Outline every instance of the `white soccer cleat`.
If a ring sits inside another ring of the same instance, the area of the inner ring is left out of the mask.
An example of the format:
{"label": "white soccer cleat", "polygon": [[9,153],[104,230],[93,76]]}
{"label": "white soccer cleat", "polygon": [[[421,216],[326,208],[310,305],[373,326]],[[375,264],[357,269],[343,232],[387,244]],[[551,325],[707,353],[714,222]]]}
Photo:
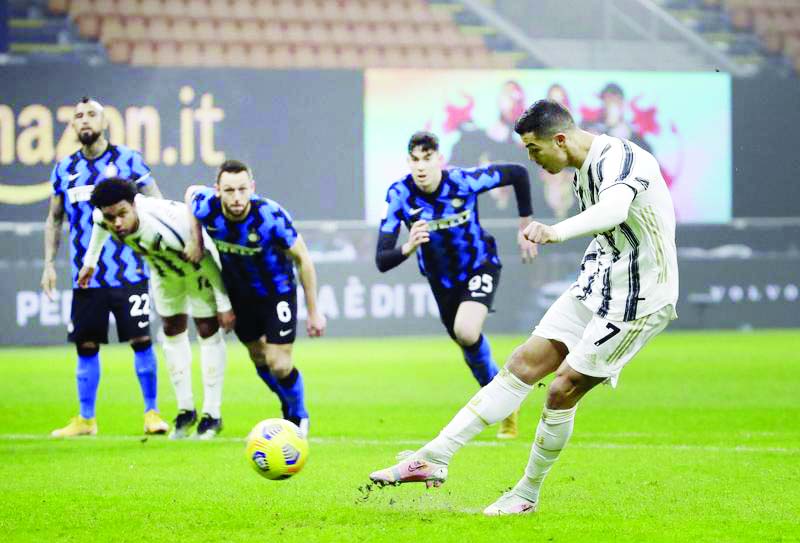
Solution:
{"label": "white soccer cleat", "polygon": [[517,494],[512,490],[502,495],[498,500],[484,509],[483,514],[487,516],[516,515],[535,513],[538,507],[538,502],[532,502]]}
{"label": "white soccer cleat", "polygon": [[427,488],[439,487],[446,481],[448,470],[446,465],[433,462],[419,456],[413,451],[403,451],[396,456],[400,462],[387,468],[373,472],[369,477],[373,482],[380,486],[393,485],[399,485],[403,483],[418,482],[424,482]]}

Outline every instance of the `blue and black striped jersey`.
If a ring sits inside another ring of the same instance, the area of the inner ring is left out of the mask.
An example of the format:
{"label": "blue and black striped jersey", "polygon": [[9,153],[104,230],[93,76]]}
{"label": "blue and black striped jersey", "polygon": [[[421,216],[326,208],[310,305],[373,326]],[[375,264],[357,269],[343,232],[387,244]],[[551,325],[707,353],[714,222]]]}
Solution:
{"label": "blue and black striped jersey", "polygon": [[274,201],[253,194],[250,201],[251,207],[245,220],[237,222],[226,219],[222,212],[220,199],[212,188],[203,188],[195,191],[192,198],[191,210],[215,243],[221,259],[223,280],[232,298],[240,298],[244,295],[253,295],[262,297],[285,294],[295,288],[293,262],[285,251],[293,246],[298,236],[289,213]]}
{"label": "blue and black striped jersey", "polygon": [[[78,289],[77,278],[91,237],[93,209],[89,202],[94,186],[108,177],[121,177],[135,182],[140,187],[153,182],[150,170],[138,152],[125,146],[110,144],[101,155],[93,159],[87,159],[80,150],[61,160],[53,169],[51,179],[54,195],[63,197],[63,205],[69,222],[73,287]],[[116,287],[137,283],[148,278],[148,271],[142,259],[128,247],[112,239],[106,243],[100,257],[96,272],[89,284],[89,288]]]}
{"label": "blue and black striped jersey", "polygon": [[[466,280],[471,272],[488,263],[501,267],[494,238],[483,229],[479,220],[477,195],[502,185],[513,185],[527,188],[528,180],[527,171],[521,166],[508,164],[466,169],[458,168],[443,171],[441,183],[435,192],[427,195],[418,189],[410,174],[390,186],[387,193],[385,214],[380,226],[380,235],[387,238],[393,248],[402,223],[409,229],[415,221],[423,219],[427,222],[430,230],[430,241],[416,250],[420,272],[441,287],[449,288]],[[521,207],[525,215],[530,215],[530,194],[528,188],[526,204]],[[379,241],[379,254],[382,247]]]}

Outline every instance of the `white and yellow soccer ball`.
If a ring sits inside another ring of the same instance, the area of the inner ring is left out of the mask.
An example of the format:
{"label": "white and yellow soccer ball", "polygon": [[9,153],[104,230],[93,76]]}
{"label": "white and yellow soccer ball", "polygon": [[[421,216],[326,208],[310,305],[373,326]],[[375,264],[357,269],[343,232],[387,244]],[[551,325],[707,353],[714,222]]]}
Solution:
{"label": "white and yellow soccer ball", "polygon": [[309,452],[308,443],[298,426],[287,420],[274,418],[261,421],[249,433],[246,446],[246,454],[248,461],[255,471],[265,478],[273,480],[286,479],[298,473],[306,463]]}

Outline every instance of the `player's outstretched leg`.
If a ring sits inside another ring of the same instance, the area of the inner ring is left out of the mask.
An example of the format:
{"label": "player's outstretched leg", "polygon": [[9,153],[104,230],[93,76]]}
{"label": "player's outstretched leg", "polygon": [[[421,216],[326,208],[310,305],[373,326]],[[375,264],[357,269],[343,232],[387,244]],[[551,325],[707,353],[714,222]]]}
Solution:
{"label": "player's outstretched leg", "polygon": [[[489,343],[485,336],[481,334],[478,341],[474,345],[467,347],[462,347],[465,361],[470,368],[475,378],[481,386],[484,386],[492,380],[498,372],[497,367],[493,359]],[[499,423],[497,435],[498,439],[513,439],[518,437],[518,417],[519,411],[517,409]]]}
{"label": "player's outstretched leg", "polygon": [[98,344],[90,343],[77,346],[78,358],[76,375],[80,412],[78,416],[72,418],[67,426],[55,430],[50,434],[54,437],[73,437],[97,434],[97,425],[95,417],[95,406],[100,374],[99,349]]}
{"label": "player's outstretched leg", "polygon": [[514,487],[485,509],[483,513],[490,516],[514,514],[523,514],[535,512],[538,507],[541,484],[567,443],[573,431],[574,419],[578,401],[582,396],[603,379],[586,376],[575,371],[565,362],[559,370],[555,380],[550,384],[546,405],[543,410],[524,475]]}
{"label": "player's outstretched leg", "polygon": [[446,467],[455,453],[488,425],[498,422],[517,410],[532,389],[532,385],[558,368],[566,355],[565,347],[555,342],[532,335],[526,342],[515,349],[504,368],[463,407],[436,438],[396,465],[374,472],[370,476],[373,481],[384,484],[392,484],[418,481],[412,474],[421,468],[411,462],[418,460],[430,464],[433,468]]}
{"label": "player's outstretched leg", "polygon": [[434,482],[433,486],[438,486],[445,481],[447,473],[446,468],[455,452],[489,425],[500,421],[516,410],[533,387],[525,383],[504,368],[463,407],[436,438],[395,465],[372,473],[369,479],[379,484],[397,484],[411,482]]}

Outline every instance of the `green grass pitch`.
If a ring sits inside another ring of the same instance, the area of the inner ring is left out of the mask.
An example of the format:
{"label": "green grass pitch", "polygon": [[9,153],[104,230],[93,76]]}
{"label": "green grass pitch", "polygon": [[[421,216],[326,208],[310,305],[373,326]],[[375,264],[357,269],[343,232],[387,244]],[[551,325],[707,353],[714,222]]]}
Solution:
{"label": "green grass pitch", "polygon": [[[800,336],[797,331],[746,333],[667,333],[655,339],[624,371],[618,388],[599,387],[578,408],[574,436],[544,484],[539,514],[517,518],[483,518],[479,512],[521,476],[544,397],[544,388],[536,389],[523,406],[520,439],[497,443],[492,427],[454,458],[447,483],[438,490],[414,484],[363,492],[369,471],[391,464],[397,451],[417,447],[434,435],[477,389],[456,348],[445,338],[397,338],[377,340],[306,339],[296,344],[296,362],[304,374],[312,423],[311,453],[305,469],[292,480],[273,482],[258,477],[245,462],[243,437],[258,420],[279,416],[278,402],[257,377],[242,347],[231,337],[223,403],[224,431],[216,442],[171,442],[164,437],[142,438],[142,405],[129,348],[120,345],[102,349],[97,437],[65,441],[50,439],[47,434],[77,412],[72,347],[0,349],[0,532],[3,541],[303,541],[553,541],[558,542],[643,541],[800,541]],[[176,409],[173,392],[160,358],[160,409],[171,420]],[[495,357],[501,362],[524,337],[490,337]],[[201,395],[199,363],[194,362],[195,394]]]}

